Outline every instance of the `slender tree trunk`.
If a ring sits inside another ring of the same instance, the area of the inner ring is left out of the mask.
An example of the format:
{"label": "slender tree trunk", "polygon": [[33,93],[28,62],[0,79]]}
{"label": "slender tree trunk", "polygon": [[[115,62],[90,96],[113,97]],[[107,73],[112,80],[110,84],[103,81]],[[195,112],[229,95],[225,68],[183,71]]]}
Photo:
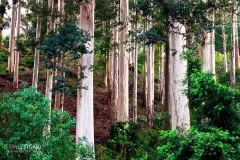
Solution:
{"label": "slender tree trunk", "polygon": [[137,22],[138,12],[136,8],[136,12],[135,29],[136,34],[135,41],[134,57],[134,85],[133,106],[133,120],[136,124],[137,122],[137,105],[138,107],[137,102],[137,94],[138,86],[137,88],[138,80],[138,39],[137,35],[138,36],[137,32],[138,28],[138,20]]}
{"label": "slender tree trunk", "polygon": [[123,28],[121,29],[119,37],[120,39],[120,45],[119,64],[119,98],[118,103],[119,101],[118,108],[119,106],[118,113],[118,121],[128,121],[129,119],[129,93],[128,95],[129,89],[129,66],[128,68],[129,52],[128,54],[126,50],[127,48],[127,36],[129,29],[128,30],[127,18],[129,14],[129,1],[127,0],[120,0],[120,20],[122,23]]}
{"label": "slender tree trunk", "polygon": [[119,37],[118,24],[117,26],[118,20],[119,10],[119,6],[120,5],[116,4],[114,5],[118,5],[117,9],[118,8],[116,12],[117,12],[117,15],[115,19],[115,23],[116,23],[114,27],[113,33],[114,37],[114,53],[113,55],[114,59],[113,74],[114,72],[113,79],[113,93],[112,97],[113,97],[112,103],[113,109],[113,120],[115,123],[118,119],[118,109],[119,109],[118,105],[118,101],[119,83],[118,79],[119,77],[119,73],[118,75],[119,69],[119,59],[118,61],[119,54],[119,50],[118,46],[119,42]]}
{"label": "slender tree trunk", "polygon": [[[58,110],[62,110],[63,112],[64,98],[64,93],[57,92],[56,94],[55,92],[54,109]],[[58,9],[60,16],[58,19],[59,23],[59,26],[62,25],[62,19],[64,12],[64,0],[58,0]],[[60,68],[66,67],[65,66],[65,53],[62,52],[60,58],[59,56],[59,61],[58,63]],[[57,74],[57,76],[61,76],[65,81],[65,71],[61,71],[60,74],[58,70],[56,70]]]}
{"label": "slender tree trunk", "polygon": [[91,39],[86,46],[89,53],[87,54],[83,54],[79,61],[82,70],[81,71],[79,67],[79,73],[82,72],[86,77],[80,80],[81,85],[79,85],[84,87],[78,88],[77,95],[77,114],[76,133],[76,137],[78,141],[78,138],[86,137],[88,142],[92,144],[94,144],[94,123],[93,102],[93,70],[92,72],[94,53],[93,55],[94,47],[94,10],[95,0],[89,0],[88,3],[85,3],[80,6],[80,22],[79,27],[80,29],[87,30],[91,36]]}
{"label": "slender tree trunk", "polygon": [[168,106],[170,107],[169,110],[171,117],[170,121],[171,127],[174,130],[180,127],[180,128],[188,130],[190,127],[190,121],[188,103],[188,99],[186,95],[182,93],[185,88],[186,90],[187,86],[182,84],[182,81],[185,77],[187,70],[187,61],[182,59],[181,58],[181,54],[184,50],[184,46],[186,45],[186,41],[184,36],[182,35],[186,32],[184,26],[178,22],[172,22],[174,27],[170,27],[169,34],[168,32],[169,40],[169,61],[168,65],[169,71],[168,69],[169,78],[168,76],[169,85],[168,87],[169,91],[167,92],[169,97],[168,102],[169,102]]}
{"label": "slender tree trunk", "polygon": [[235,72],[236,68],[234,67],[236,67],[235,62],[236,62],[235,58],[236,54],[236,44],[235,46],[236,38],[235,40],[236,36],[236,31],[235,26],[236,28],[236,23],[235,19],[236,21],[235,15],[236,17],[236,3],[234,3],[234,8],[232,14],[232,47],[231,62],[230,80],[231,85],[234,85],[236,83],[236,79]]}
{"label": "slender tree trunk", "polygon": [[[37,88],[38,86],[38,80],[39,64],[39,57],[40,51],[39,49],[40,45],[39,45],[37,46],[36,46],[35,50],[34,61],[33,76],[32,83],[32,87]],[[36,41],[38,41],[39,42],[41,34],[41,20],[42,22],[41,16],[43,15],[38,15],[37,21],[36,34]],[[41,8],[42,6],[42,0],[38,0],[38,4]]]}
{"label": "slender tree trunk", "polygon": [[[147,82],[147,61],[146,61],[148,58],[148,56],[146,52],[146,44],[144,40],[143,45],[143,53],[145,57],[144,62],[144,80],[143,78],[144,84],[143,82],[144,86],[143,85],[144,92],[143,90],[144,94],[144,104],[146,108],[147,105],[147,101],[148,97],[147,94],[148,94],[147,90],[148,92],[147,87],[148,83]],[[146,32],[146,27],[147,29],[146,24],[146,22],[145,22],[144,23],[144,28],[143,32],[144,32],[143,34],[147,33]],[[145,17],[145,21],[146,21],[146,19]]]}
{"label": "slender tree trunk", "polygon": [[[19,85],[18,85],[19,69],[19,53],[16,49],[15,52],[15,57],[14,72],[13,87],[17,89],[18,89]],[[20,37],[20,33],[21,17],[21,7],[20,0],[18,2],[17,18],[17,39],[18,41]]]}
{"label": "slender tree trunk", "polygon": [[240,67],[239,62],[239,52],[238,37],[238,22],[237,24],[238,20],[238,1],[236,0],[235,3],[236,7],[235,16],[235,26],[236,24],[235,29],[236,34],[235,32],[236,35],[234,36],[236,36],[235,41],[235,55],[236,53],[235,62],[236,68],[239,68]]}
{"label": "slender tree trunk", "polygon": [[17,8],[17,4],[15,3],[13,3],[12,10],[11,28],[11,32],[9,44],[9,49],[8,64],[8,71],[11,73],[15,72],[14,71],[14,54],[15,38],[15,28],[16,24]]}
{"label": "slender tree trunk", "polygon": [[106,89],[108,86],[108,64],[109,58],[108,60],[108,56],[106,53],[105,58],[106,65],[105,63],[104,77],[104,83]]}
{"label": "slender tree trunk", "polygon": [[[211,48],[211,70],[214,75],[215,80],[216,79],[215,72],[215,29],[213,28],[210,34]],[[214,22],[215,24],[215,13],[214,10],[211,16],[213,17],[211,17],[212,19],[213,27],[215,27]]]}
{"label": "slender tree trunk", "polygon": [[160,58],[159,73],[159,96],[161,97],[159,97],[162,104],[163,104],[165,95],[164,92],[165,94],[165,76],[164,72],[165,68],[164,70],[165,62],[165,56],[164,45],[162,44],[160,44]]}
{"label": "slender tree trunk", "polygon": [[222,10],[222,17],[221,15],[222,21],[222,33],[223,43],[223,47],[224,61],[224,68],[225,72],[228,72],[227,55],[226,50],[226,37],[225,33],[224,18],[224,14]]}
{"label": "slender tree trunk", "polygon": [[[153,78],[154,80],[153,71],[154,73],[153,66],[153,56],[154,52],[153,51],[153,44],[150,44],[148,47],[148,51],[147,68],[147,73],[148,71],[147,78],[147,104],[146,108],[147,114],[148,123],[148,127],[151,128],[153,124],[153,99],[154,101],[153,92],[154,87]],[[151,21],[148,24],[148,29],[149,31],[152,26],[151,17],[150,15],[149,21]]]}

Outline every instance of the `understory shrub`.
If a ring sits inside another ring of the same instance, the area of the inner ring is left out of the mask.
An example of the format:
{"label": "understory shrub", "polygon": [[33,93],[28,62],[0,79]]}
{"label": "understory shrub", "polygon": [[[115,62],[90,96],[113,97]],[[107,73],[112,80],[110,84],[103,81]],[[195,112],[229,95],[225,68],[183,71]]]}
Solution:
{"label": "understory shrub", "polygon": [[[6,160],[19,159],[26,160],[24,159],[43,160],[41,159],[50,160],[73,160],[77,157],[91,158],[89,155],[93,156],[92,152],[88,152],[90,147],[85,145],[86,139],[80,140],[77,146],[74,139],[70,132],[70,131],[75,125],[75,120],[70,118],[69,112],[53,111],[52,110],[49,116],[49,100],[45,96],[38,92],[33,88],[25,88],[12,94],[7,94],[1,95],[0,102],[0,150],[0,159]],[[48,124],[50,125],[50,130],[46,129]]]}

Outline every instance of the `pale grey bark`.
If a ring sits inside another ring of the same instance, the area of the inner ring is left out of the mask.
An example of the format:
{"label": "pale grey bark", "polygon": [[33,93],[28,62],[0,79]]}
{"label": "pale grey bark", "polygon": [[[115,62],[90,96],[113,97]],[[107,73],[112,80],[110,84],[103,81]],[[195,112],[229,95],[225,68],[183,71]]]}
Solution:
{"label": "pale grey bark", "polygon": [[8,70],[10,73],[14,72],[14,54],[15,38],[15,30],[16,24],[17,8],[17,4],[15,3],[13,4],[12,5],[12,11],[11,26],[11,31],[9,43],[9,49],[8,64]]}
{"label": "pale grey bark", "polygon": [[228,72],[228,66],[227,59],[226,44],[226,36],[225,32],[224,19],[224,14],[222,10],[222,17],[221,15],[222,21],[222,33],[223,43],[223,47],[224,61],[224,68],[225,72]]}
{"label": "pale grey bark", "polygon": [[[15,57],[14,72],[13,87],[17,89],[18,89],[19,85],[18,83],[19,71],[19,51],[15,50]],[[21,5],[19,0],[18,3],[17,18],[17,35],[16,39],[19,40],[20,36],[21,19]]]}
{"label": "pale grey bark", "polygon": [[186,74],[187,70],[187,60],[185,60],[181,58],[181,54],[184,50],[184,46],[186,45],[186,40],[184,36],[183,36],[186,32],[184,26],[178,22],[171,22],[173,23],[173,27],[171,27],[168,34],[169,38],[169,62],[168,66],[169,70],[168,69],[169,79],[169,94],[168,92],[169,100],[169,112],[171,116],[170,122],[172,130],[173,129],[174,130],[179,128],[187,130],[190,128],[190,119],[188,103],[188,99],[186,95],[182,92],[188,87],[182,83],[182,80],[185,79]]}
{"label": "pale grey bark", "polygon": [[129,13],[129,1],[127,0],[120,0],[120,20],[122,23],[122,28],[120,31],[119,36],[120,40],[119,67],[119,92],[118,97],[119,95],[118,103],[119,101],[118,108],[119,106],[118,113],[118,121],[128,121],[129,119],[129,93],[128,95],[129,89],[129,69],[128,65],[129,61],[129,54],[127,51],[127,36],[129,29],[128,23],[127,21]]}
{"label": "pale grey bark", "polygon": [[95,0],[89,0],[89,2],[85,3],[80,6],[80,21],[79,28],[88,31],[91,37],[91,39],[86,45],[88,53],[87,54],[83,54],[81,58],[79,60],[79,66],[78,73],[82,72],[84,74],[84,78],[80,80],[80,88],[78,88],[77,95],[77,117],[76,130],[76,134],[77,142],[79,138],[86,137],[87,141],[91,144],[94,144],[94,123],[93,102],[93,73],[92,66],[93,68],[94,48],[94,10]]}
{"label": "pale grey bark", "polygon": [[[35,50],[34,61],[33,76],[32,81],[32,87],[37,88],[38,86],[38,81],[39,65],[39,56],[40,52],[39,47],[41,46],[37,45],[39,46],[36,46]],[[42,22],[41,16],[43,15],[38,15],[37,21],[36,34],[36,41],[38,41],[39,42],[41,34],[41,20]],[[38,4],[41,9],[42,6],[42,0],[38,0]]]}

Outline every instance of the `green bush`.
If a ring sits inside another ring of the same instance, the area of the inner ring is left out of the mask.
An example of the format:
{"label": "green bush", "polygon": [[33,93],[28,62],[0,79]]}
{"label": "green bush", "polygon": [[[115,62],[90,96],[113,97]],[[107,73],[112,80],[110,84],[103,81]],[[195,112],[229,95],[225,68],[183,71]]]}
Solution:
{"label": "green bush", "polygon": [[34,64],[34,57],[32,56],[26,56],[20,61],[20,65],[21,65],[28,68],[33,68]]}
{"label": "green bush", "polygon": [[[73,136],[70,134],[70,130],[75,127],[75,120],[71,119],[69,114],[67,112],[55,111],[51,111],[50,127],[51,129],[49,133],[46,129],[46,125],[49,121],[49,102],[47,98],[43,95],[32,88],[25,88],[19,91],[18,91],[13,94],[5,94],[1,96],[0,111],[1,109],[0,116],[0,152],[1,158],[5,156],[7,160],[8,159],[27,159],[40,160],[44,159],[55,160],[67,160],[76,159],[77,156],[85,156],[90,157],[89,155],[93,156],[92,152],[89,152],[89,147],[85,145],[82,145],[87,143],[80,141],[78,145],[75,144]],[[25,147],[27,146],[34,147],[30,149]]]}
{"label": "green bush", "polygon": [[194,128],[189,131],[188,135],[182,135],[174,131],[160,131],[160,141],[161,145],[158,147],[158,151],[159,155],[157,159],[166,160],[186,160],[190,159],[203,160],[235,160],[240,158],[240,148],[239,137],[230,135],[227,131],[223,131],[219,129],[211,127],[204,131],[200,131]]}

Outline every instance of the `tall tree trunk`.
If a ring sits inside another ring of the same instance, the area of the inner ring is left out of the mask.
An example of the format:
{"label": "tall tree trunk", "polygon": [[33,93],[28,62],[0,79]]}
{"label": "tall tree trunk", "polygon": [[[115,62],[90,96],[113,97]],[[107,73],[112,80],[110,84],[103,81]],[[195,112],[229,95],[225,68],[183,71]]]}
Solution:
{"label": "tall tree trunk", "polygon": [[[146,61],[148,56],[146,52],[146,44],[144,40],[143,45],[143,53],[145,58],[144,61],[144,75],[143,79],[144,77],[143,82],[144,80],[143,85],[144,83],[143,87],[144,99],[144,104],[146,108],[147,105],[147,101],[148,97],[147,94],[148,94],[147,90],[148,92],[147,87],[148,83],[147,82],[147,61]],[[147,18],[145,18],[145,21],[143,25],[144,25],[143,34],[147,33],[146,32],[146,28],[147,28],[146,24]]]}
{"label": "tall tree trunk", "polygon": [[203,37],[206,37],[202,39],[205,41],[201,43],[200,48],[200,53],[203,60],[202,72],[203,71],[211,71],[211,51],[210,38],[210,34],[212,33],[206,33],[206,31],[204,31],[201,27],[202,33],[203,35],[204,33]]}
{"label": "tall tree trunk", "polygon": [[[19,85],[18,85],[19,69],[19,53],[16,49],[15,52],[15,57],[14,72],[13,87],[17,89],[18,89]],[[21,1],[19,0],[18,3],[17,18],[17,39],[18,41],[20,37],[20,33],[21,17]]]}
{"label": "tall tree trunk", "polygon": [[[54,109],[58,110],[62,110],[63,112],[64,98],[64,93],[58,93],[60,92],[56,93],[55,92]],[[59,24],[60,25],[62,25],[63,20],[62,19],[64,12],[64,0],[58,0],[58,9],[60,17],[58,18]],[[60,57],[59,58],[59,66],[60,68],[64,68],[65,66],[65,53],[62,52]],[[65,81],[65,71],[61,71],[60,74],[58,70],[56,70],[57,74],[57,76],[61,76]]]}
{"label": "tall tree trunk", "polygon": [[127,18],[129,14],[129,1],[127,0],[120,0],[120,20],[122,23],[123,28],[121,29],[120,34],[120,45],[119,64],[119,98],[118,103],[119,101],[118,108],[119,106],[118,113],[118,121],[128,121],[129,119],[129,92],[129,67],[128,69],[129,52],[128,54],[126,50],[127,48],[127,36],[129,29],[128,30],[128,25]]}
{"label": "tall tree trunk", "polygon": [[[39,49],[40,45],[38,45],[38,47],[37,45],[35,49],[34,62],[33,74],[32,83],[32,87],[37,88],[38,86],[38,80],[39,64],[39,57],[40,51]],[[38,14],[37,22],[36,33],[36,41],[38,41],[39,42],[41,34],[41,23],[42,19],[40,18],[43,16]],[[38,0],[38,4],[41,9],[42,6],[42,0]]]}
{"label": "tall tree trunk", "polygon": [[118,60],[119,54],[119,50],[118,46],[119,42],[119,37],[118,24],[119,6],[118,4],[115,4],[117,9],[116,8],[117,15],[115,19],[115,23],[116,23],[114,27],[113,33],[114,37],[114,53],[113,55],[114,59],[113,74],[114,72],[113,79],[113,93],[112,97],[113,97],[112,103],[113,113],[113,120],[115,123],[118,119],[118,109],[119,109],[118,105],[118,101],[119,83],[118,79],[119,77],[119,58]]}
{"label": "tall tree trunk", "polygon": [[165,95],[165,73],[164,75],[165,71],[164,73],[165,60],[165,56],[164,45],[162,44],[160,44],[160,50],[159,48],[160,54],[159,58],[160,57],[159,73],[159,96],[161,103],[162,104],[163,104]]}
{"label": "tall tree trunk", "polygon": [[236,21],[235,15],[236,17],[236,7],[237,9],[236,4],[234,0],[234,8],[232,12],[232,47],[231,62],[230,80],[231,85],[234,85],[236,82],[236,78],[235,73],[236,67],[235,69],[236,65],[235,66],[236,58],[235,60],[236,56],[235,58],[236,55],[236,44],[235,46],[236,38],[236,31],[235,26],[236,28],[236,23],[235,19]]}
{"label": "tall tree trunk", "polygon": [[18,4],[14,3],[12,5],[12,12],[11,27],[11,32],[9,44],[9,49],[8,64],[8,71],[11,73],[15,72],[14,71],[14,54],[15,38],[15,29],[16,23],[17,9],[17,5]]}
{"label": "tall tree trunk", "polygon": [[[153,99],[154,101],[153,92],[154,87],[153,78],[154,80],[153,72],[154,74],[153,67],[153,56],[154,53],[153,48],[153,44],[150,44],[148,47],[148,51],[147,68],[147,73],[148,71],[147,78],[147,104],[146,108],[147,114],[148,123],[148,127],[151,128],[153,124]],[[152,26],[152,24],[151,20],[152,20],[151,16],[148,17],[150,17],[149,20],[150,22],[148,24],[148,30],[150,30]]]}
{"label": "tall tree trunk", "polygon": [[85,3],[80,6],[80,22],[79,27],[80,29],[87,30],[91,36],[91,39],[86,46],[89,53],[87,54],[81,55],[83,56],[79,59],[79,63],[82,67],[81,66],[82,70],[81,71],[79,67],[79,73],[82,72],[86,77],[80,80],[81,85],[79,85],[84,87],[79,88],[77,92],[77,115],[76,132],[76,136],[77,140],[79,138],[86,137],[88,142],[92,144],[94,144],[94,123],[93,102],[93,70],[92,72],[94,53],[93,55],[94,47],[94,10],[95,0],[89,0],[88,3]]}
{"label": "tall tree trunk", "polygon": [[171,117],[170,121],[171,127],[174,130],[180,127],[180,128],[188,130],[190,127],[190,121],[188,103],[188,99],[186,95],[182,93],[185,88],[186,90],[187,86],[182,84],[182,81],[185,77],[187,70],[187,61],[182,59],[181,58],[181,54],[184,50],[184,46],[186,45],[186,41],[184,36],[182,35],[186,32],[184,26],[178,22],[172,22],[174,27],[170,27],[169,34],[168,32],[169,39],[168,44],[169,42],[169,52],[168,54],[169,58],[168,69],[169,67],[168,74],[169,74],[168,81],[169,81],[168,92],[167,92],[169,97],[168,102],[169,110]]}
{"label": "tall tree trunk", "polygon": [[137,94],[138,86],[137,88],[138,80],[138,32],[137,34],[138,28],[138,20],[137,22],[138,12],[136,8],[136,14],[135,12],[136,17],[135,22],[135,30],[136,34],[135,41],[134,58],[134,85],[133,106],[133,120],[136,124],[137,122],[137,105],[138,107],[137,102]]}
{"label": "tall tree trunk", "polygon": [[[210,35],[211,47],[211,70],[214,75],[215,80],[216,79],[215,72],[215,29],[213,28],[210,34],[212,35]],[[211,26],[215,27],[214,22],[215,24],[215,13],[213,9],[213,12],[211,16],[213,25]]]}
{"label": "tall tree trunk", "polygon": [[224,68],[225,72],[228,72],[227,55],[226,50],[226,37],[225,33],[224,18],[224,14],[222,10],[222,17],[221,15],[222,21],[222,33],[223,43],[223,47],[224,61]]}
{"label": "tall tree trunk", "polygon": [[235,15],[235,26],[236,24],[235,29],[236,34],[235,32],[236,35],[234,36],[236,36],[235,41],[235,55],[236,53],[235,62],[236,68],[239,68],[240,67],[239,64],[239,52],[238,37],[238,22],[237,24],[238,20],[238,1],[236,0],[235,3],[236,8]]}

